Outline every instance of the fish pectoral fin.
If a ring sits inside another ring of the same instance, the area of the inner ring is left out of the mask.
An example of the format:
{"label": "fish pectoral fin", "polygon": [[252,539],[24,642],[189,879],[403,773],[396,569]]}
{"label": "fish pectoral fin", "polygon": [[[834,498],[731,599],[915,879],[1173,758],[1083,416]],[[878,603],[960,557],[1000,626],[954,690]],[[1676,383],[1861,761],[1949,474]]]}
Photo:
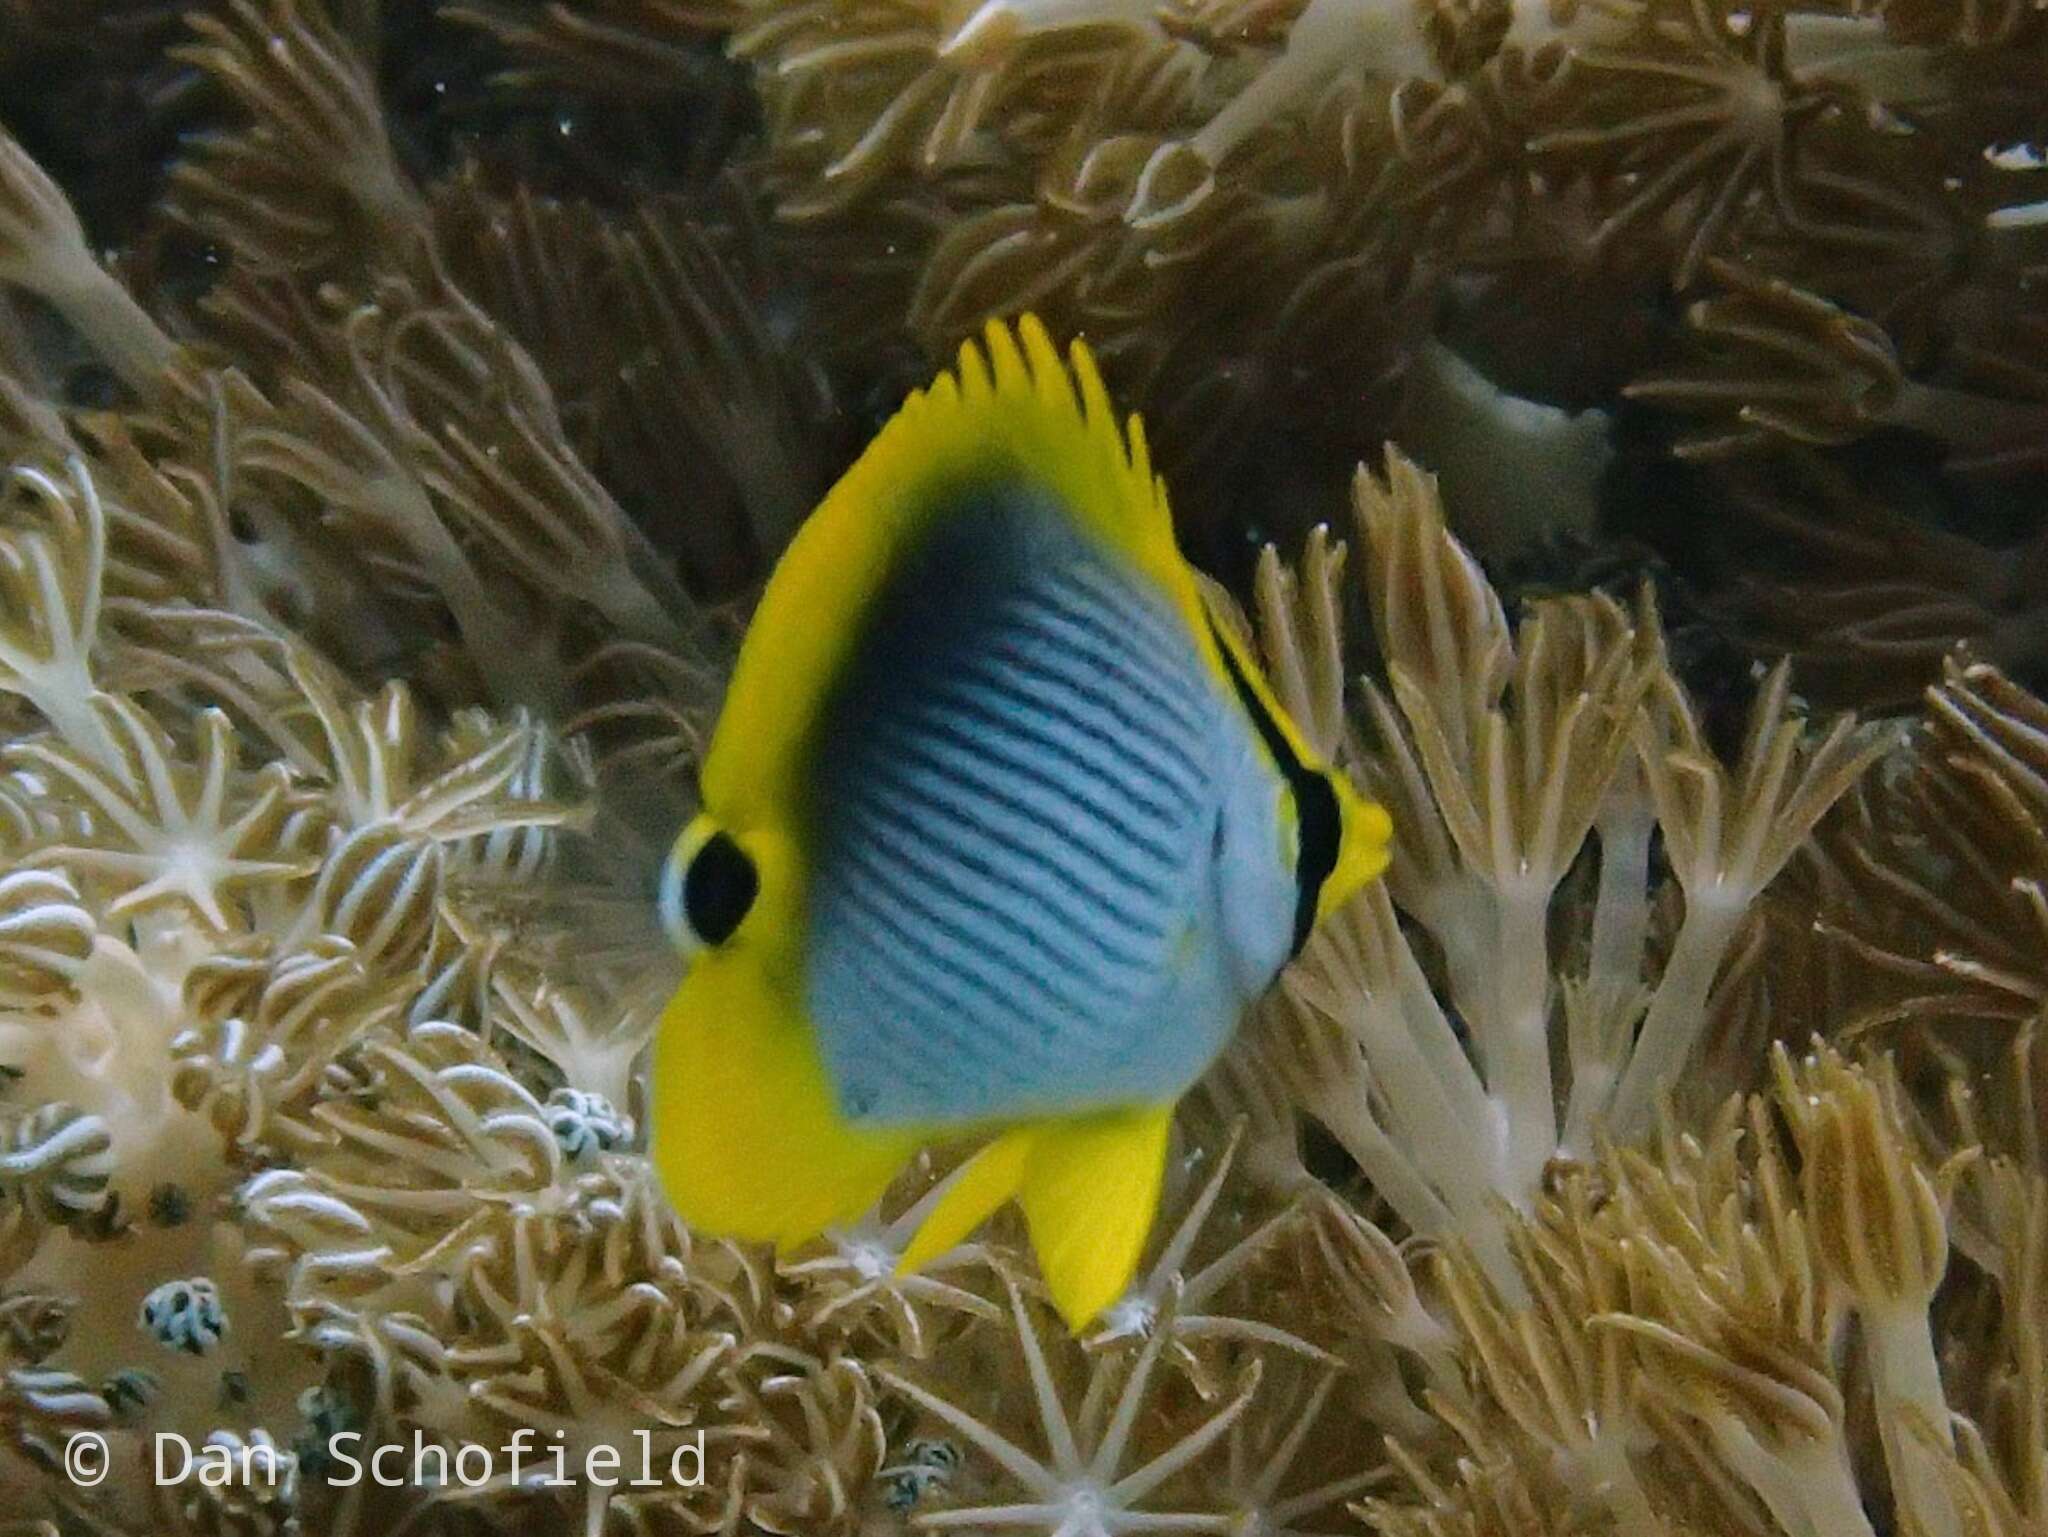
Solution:
{"label": "fish pectoral fin", "polygon": [[1011,1129],[983,1147],[948,1178],[946,1191],[925,1218],[897,1263],[897,1274],[911,1274],[960,1243],[1005,1202],[1019,1193],[1032,1151],[1040,1133],[1036,1126]]}
{"label": "fish pectoral fin", "polygon": [[764,989],[728,990],[713,976],[701,986],[686,985],[660,1029],[652,1083],[655,1106],[653,1157],[669,1199],[687,1224],[709,1233],[794,1247],[832,1226],[853,1222],[875,1204],[920,1143],[917,1132],[861,1126],[842,1116],[809,1032]]}
{"label": "fish pectoral fin", "polygon": [[1020,1200],[1043,1275],[1055,1306],[1070,1329],[1077,1332],[1124,1294],[1138,1265],[1159,1202],[1173,1106],[1169,1104],[1105,1112],[1038,1129],[1023,1176]]}

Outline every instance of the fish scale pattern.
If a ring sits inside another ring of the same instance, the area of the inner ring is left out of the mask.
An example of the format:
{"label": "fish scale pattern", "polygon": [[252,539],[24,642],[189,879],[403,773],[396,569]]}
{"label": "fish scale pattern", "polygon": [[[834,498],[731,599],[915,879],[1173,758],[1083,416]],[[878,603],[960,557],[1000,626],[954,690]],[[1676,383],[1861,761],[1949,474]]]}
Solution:
{"label": "fish scale pattern", "polygon": [[1196,912],[1200,862],[1212,854],[1221,806],[1222,733],[1232,726],[1181,616],[1073,530],[1046,500],[1020,489],[977,493],[984,505],[947,513],[907,564],[826,712],[818,784],[808,1001],[843,1108],[852,1116],[892,1122],[946,1122],[1012,1115],[1072,1101],[1078,1084],[1108,1100],[1154,1099],[1177,1088],[1184,1062],[1158,1062],[1139,1044]]}

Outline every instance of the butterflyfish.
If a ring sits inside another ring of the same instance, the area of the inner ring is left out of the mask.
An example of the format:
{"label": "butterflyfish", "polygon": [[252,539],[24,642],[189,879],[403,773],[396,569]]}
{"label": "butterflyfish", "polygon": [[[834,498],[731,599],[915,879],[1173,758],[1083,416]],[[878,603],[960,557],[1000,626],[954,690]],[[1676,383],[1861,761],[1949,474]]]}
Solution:
{"label": "butterflyfish", "polygon": [[1007,1200],[1018,1200],[1051,1300],[1076,1331],[1124,1293],[1139,1261],[1161,1192],[1172,1111],[1313,928],[1385,867],[1388,817],[1312,751],[1181,554],[1137,416],[1120,428],[1090,353],[1077,341],[1065,358],[1029,316],[961,347],[956,368],[909,398],[803,525],[773,573],[745,636],[701,773],[702,811],[681,833],[665,867],[658,905],[688,967],[656,1036],[652,1156],[676,1211],[696,1229],[790,1248],[862,1216],[924,1146],[983,1138],[899,1258],[907,1272],[959,1243]]}

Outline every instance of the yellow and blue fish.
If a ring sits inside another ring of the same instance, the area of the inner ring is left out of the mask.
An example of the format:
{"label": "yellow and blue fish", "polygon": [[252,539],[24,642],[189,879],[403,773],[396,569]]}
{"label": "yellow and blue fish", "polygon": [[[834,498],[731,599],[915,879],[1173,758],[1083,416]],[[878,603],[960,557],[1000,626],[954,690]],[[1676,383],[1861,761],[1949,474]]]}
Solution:
{"label": "yellow and blue fish", "polygon": [[660,905],[689,962],[655,1044],[653,1157],[678,1213],[699,1229],[791,1247],[864,1214],[923,1145],[988,1136],[901,1259],[908,1271],[957,1243],[1006,1200],[1019,1200],[1053,1302],[1076,1330],[1122,1294],[1136,1268],[1159,1197],[1172,1111],[1315,924],[1384,868],[1388,818],[1310,750],[1180,553],[1137,417],[1121,431],[1089,353],[1077,342],[1065,361],[1030,317],[962,346],[957,369],[910,397],[809,519],[773,574],[743,646],[702,774],[703,811],[677,840]]}

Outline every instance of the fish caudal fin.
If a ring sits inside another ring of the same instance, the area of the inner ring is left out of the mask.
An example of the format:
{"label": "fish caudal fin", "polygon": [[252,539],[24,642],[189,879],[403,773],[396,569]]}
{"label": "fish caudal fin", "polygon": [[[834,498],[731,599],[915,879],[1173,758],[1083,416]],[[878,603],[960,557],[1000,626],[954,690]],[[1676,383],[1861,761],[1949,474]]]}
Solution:
{"label": "fish caudal fin", "polygon": [[915,1130],[856,1126],[842,1117],[806,1026],[766,990],[726,989],[714,959],[683,989],[662,1025],[656,1052],[653,1158],[671,1203],[687,1223],[706,1232],[792,1248],[830,1227],[852,1222],[875,1204],[923,1139]]}
{"label": "fish caudal fin", "polygon": [[1022,1206],[1044,1279],[1058,1312],[1076,1333],[1124,1294],[1136,1269],[1156,1211],[1162,1184],[1172,1105],[1113,1110],[1073,1120],[1020,1127],[994,1140],[964,1166],[905,1251],[898,1269],[911,1272],[964,1239],[977,1225],[1014,1194]]}

